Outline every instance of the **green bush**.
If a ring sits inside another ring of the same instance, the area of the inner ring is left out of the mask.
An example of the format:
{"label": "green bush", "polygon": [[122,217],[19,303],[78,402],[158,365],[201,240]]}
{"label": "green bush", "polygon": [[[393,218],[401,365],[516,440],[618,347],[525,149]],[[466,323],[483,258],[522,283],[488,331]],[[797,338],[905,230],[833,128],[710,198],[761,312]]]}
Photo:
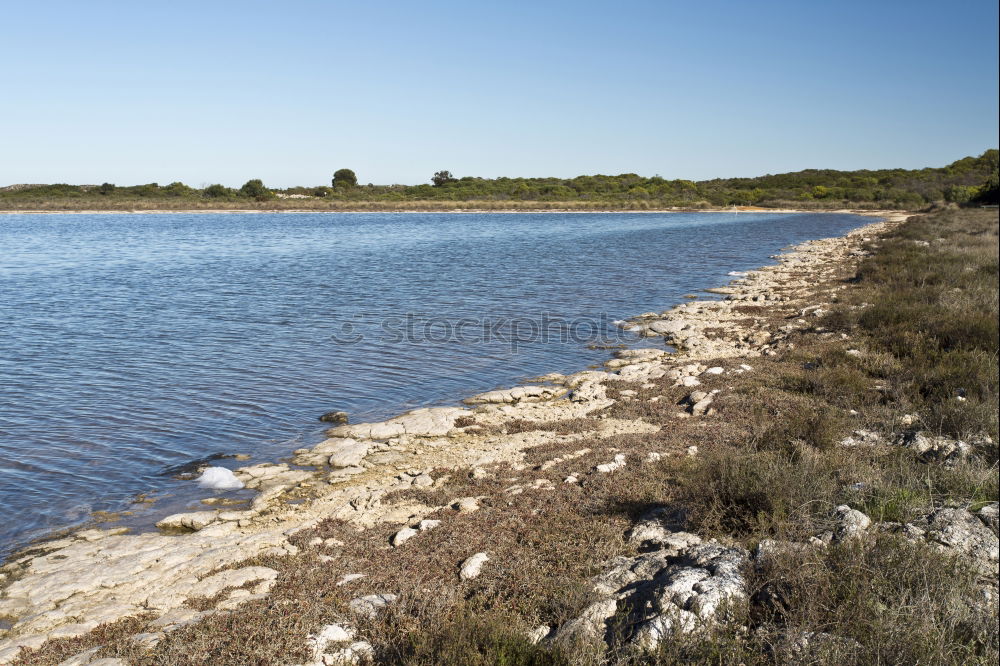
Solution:
{"label": "green bush", "polygon": [[400,663],[415,665],[492,666],[569,666],[571,662],[556,649],[543,647],[532,643],[503,612],[476,612],[462,608],[450,614],[432,628],[410,633],[407,638],[410,648]]}
{"label": "green bush", "polygon": [[220,184],[215,184],[207,186],[203,191],[203,196],[207,198],[227,198],[232,196],[232,190]]}
{"label": "green bush", "polygon": [[253,179],[246,182],[240,189],[240,195],[247,197],[252,198],[258,201],[265,201],[274,198],[273,192],[266,188],[260,179]]}
{"label": "green bush", "polygon": [[843,497],[838,458],[807,450],[794,453],[785,451],[724,448],[699,457],[679,479],[681,490],[680,500],[689,513],[692,530],[700,533],[736,536],[796,536],[802,538],[815,534],[826,522],[827,514]]}
{"label": "green bush", "polygon": [[[763,450],[788,452],[796,450],[800,442],[816,449],[825,450],[833,447],[846,435],[847,426],[845,416],[842,411],[822,402],[814,400],[807,400],[796,404],[794,403],[769,414],[760,409],[754,426],[751,443]],[[799,387],[813,390],[812,384]]]}

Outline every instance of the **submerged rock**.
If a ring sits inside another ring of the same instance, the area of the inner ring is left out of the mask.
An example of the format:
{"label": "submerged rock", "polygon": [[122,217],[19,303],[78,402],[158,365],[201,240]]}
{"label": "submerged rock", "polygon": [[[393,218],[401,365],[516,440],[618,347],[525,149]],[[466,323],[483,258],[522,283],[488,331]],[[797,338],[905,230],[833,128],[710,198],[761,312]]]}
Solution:
{"label": "submerged rock", "polygon": [[349,420],[349,416],[347,412],[341,411],[331,411],[319,416],[319,421],[337,424],[347,424]]}

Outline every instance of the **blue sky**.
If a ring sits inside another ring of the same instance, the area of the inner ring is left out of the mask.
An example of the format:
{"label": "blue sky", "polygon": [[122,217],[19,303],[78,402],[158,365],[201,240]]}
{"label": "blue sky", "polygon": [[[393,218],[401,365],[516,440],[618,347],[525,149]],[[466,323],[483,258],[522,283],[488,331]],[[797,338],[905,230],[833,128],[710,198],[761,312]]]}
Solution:
{"label": "blue sky", "polygon": [[836,2],[439,2],[218,1],[210,2],[86,2],[4,3],[0,54],[4,67],[0,106],[0,185],[23,182],[239,184],[257,177],[272,187],[325,183],[336,168],[352,167],[362,183],[420,183],[442,168],[461,176],[562,176],[624,172],[693,179],[773,173],[810,168],[935,167],[998,145],[998,20],[996,0]]}

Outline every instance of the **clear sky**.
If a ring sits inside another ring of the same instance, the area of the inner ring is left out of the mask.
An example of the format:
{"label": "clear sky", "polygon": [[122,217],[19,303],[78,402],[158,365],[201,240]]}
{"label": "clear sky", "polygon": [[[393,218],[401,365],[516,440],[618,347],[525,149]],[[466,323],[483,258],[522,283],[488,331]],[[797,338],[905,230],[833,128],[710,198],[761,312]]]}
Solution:
{"label": "clear sky", "polygon": [[442,168],[461,176],[561,176],[628,173],[690,179],[757,175],[809,168],[937,167],[998,145],[998,17],[996,0],[911,0],[628,2],[553,1],[457,2],[223,1],[117,2],[3,2],[0,47],[0,183],[170,183],[239,185],[254,177],[273,187],[327,183],[335,168],[352,167],[362,183],[420,183]]}

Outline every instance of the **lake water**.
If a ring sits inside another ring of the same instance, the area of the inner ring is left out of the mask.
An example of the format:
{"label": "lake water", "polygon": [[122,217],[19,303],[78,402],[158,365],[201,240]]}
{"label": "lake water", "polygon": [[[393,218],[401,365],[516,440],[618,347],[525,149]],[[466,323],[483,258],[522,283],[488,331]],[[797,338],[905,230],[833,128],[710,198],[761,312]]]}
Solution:
{"label": "lake water", "polygon": [[312,214],[0,215],[0,556],[36,537],[86,520],[92,511],[125,509],[137,493],[151,491],[162,498],[156,508],[193,500],[193,482],[174,479],[173,467],[218,453],[247,453],[255,460],[273,460],[323,439],[318,415],[333,409],[348,411],[353,422],[384,418],[413,407],[454,403],[465,396],[549,372],[571,372],[608,359],[609,351],[593,346],[618,341],[614,320],[675,305],[685,294],[729,281],[728,272],[755,269],[786,245],[841,233],[865,223],[864,217],[833,214],[378,214]]}

